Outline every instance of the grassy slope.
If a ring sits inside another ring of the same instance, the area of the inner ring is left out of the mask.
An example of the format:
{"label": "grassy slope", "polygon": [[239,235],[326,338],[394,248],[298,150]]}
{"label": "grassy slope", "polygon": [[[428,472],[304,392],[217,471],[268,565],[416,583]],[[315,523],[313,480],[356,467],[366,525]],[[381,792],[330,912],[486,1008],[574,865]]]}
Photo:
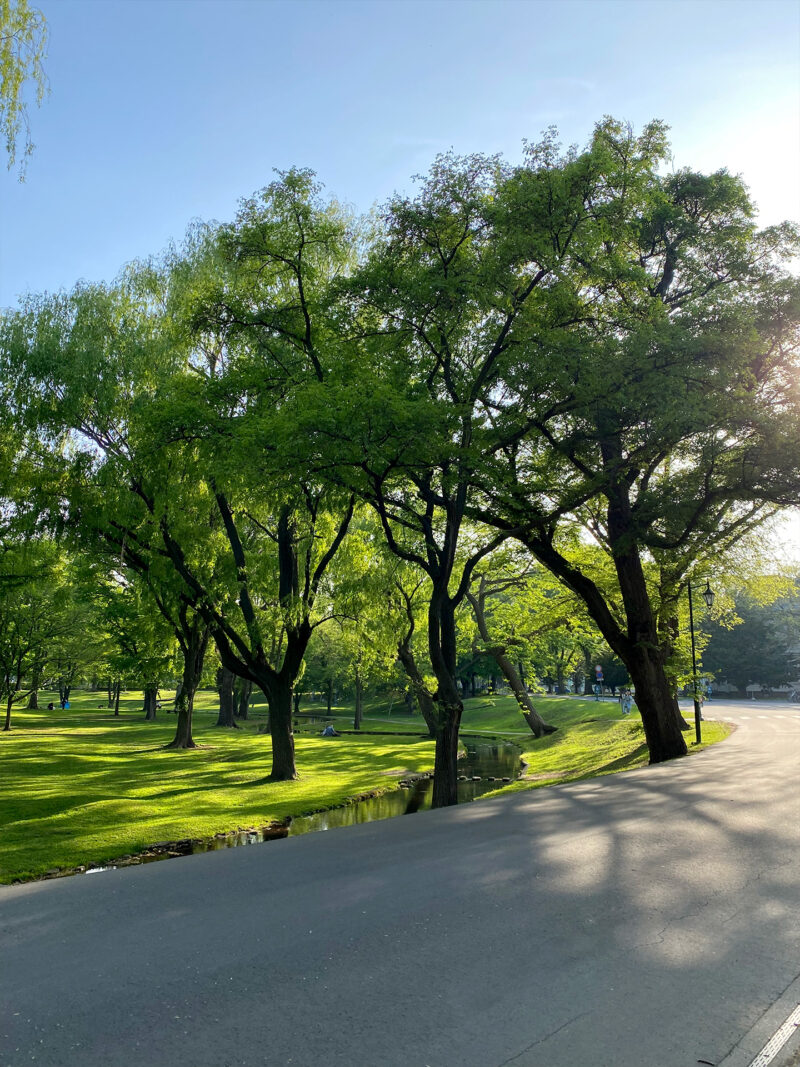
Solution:
{"label": "grassy slope", "polygon": [[[160,841],[207,836],[240,828],[261,827],[287,816],[333,806],[364,792],[393,788],[398,772],[431,769],[433,761],[433,743],[420,737],[420,717],[388,713],[385,704],[368,708],[364,729],[393,733],[353,735],[334,741],[319,738],[320,724],[303,723],[295,736],[300,779],[285,784],[266,781],[270,766],[269,736],[256,734],[266,709],[255,707],[253,719],[240,731],[214,729],[216,694],[200,693],[194,737],[203,747],[193,751],[165,752],[160,749],[174,733],[174,718],[162,712],[154,724],[142,721],[140,694],[124,696],[118,720],[102,704],[101,694],[78,693],[69,711],[15,711],[10,734],[0,734],[0,883],[30,877],[54,869],[118,858]],[[625,769],[647,761],[639,715],[620,722],[618,704],[551,697],[542,701],[542,714],[560,730],[537,742],[526,728],[511,697],[468,700],[461,733],[482,732],[511,737],[524,748],[530,778],[507,787],[513,790]],[[348,709],[335,708],[339,729],[350,726]],[[709,741],[721,739],[724,730],[708,723],[705,732]],[[323,708],[309,706],[303,710],[325,712]]]}

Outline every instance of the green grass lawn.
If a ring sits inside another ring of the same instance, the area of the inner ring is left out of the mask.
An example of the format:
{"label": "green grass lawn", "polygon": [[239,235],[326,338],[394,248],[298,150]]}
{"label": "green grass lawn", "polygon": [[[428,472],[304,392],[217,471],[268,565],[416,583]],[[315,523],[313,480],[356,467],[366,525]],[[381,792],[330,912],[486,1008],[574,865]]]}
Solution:
{"label": "green grass lawn", "polygon": [[[271,760],[269,735],[258,733],[267,709],[257,704],[241,730],[215,729],[217,694],[206,691],[198,695],[194,733],[199,749],[174,752],[161,749],[174,736],[175,718],[161,710],[155,722],[145,723],[141,711],[141,693],[123,694],[118,719],[104,706],[103,693],[77,693],[68,711],[13,711],[11,733],[0,734],[0,883],[29,878],[57,869],[107,861],[140,851],[157,842],[209,837],[217,833],[264,826],[289,816],[335,806],[364,793],[394,788],[399,774],[432,769],[434,743],[421,736],[422,720],[381,704],[366,707],[365,733],[331,741],[318,736],[322,725],[302,719],[295,735],[299,780],[285,783],[267,782]],[[511,697],[468,699],[461,732],[510,737],[525,750],[526,776],[503,791],[529,788],[627,769],[647,762],[639,714],[621,721],[618,703],[567,698],[542,698],[539,710],[559,731],[538,741],[530,734]],[[351,727],[352,710],[340,707],[332,709],[338,730]],[[706,744],[722,738],[728,732],[719,724],[705,723]],[[324,705],[307,704],[302,710],[327,715]],[[57,700],[54,694],[42,694],[41,705]]]}

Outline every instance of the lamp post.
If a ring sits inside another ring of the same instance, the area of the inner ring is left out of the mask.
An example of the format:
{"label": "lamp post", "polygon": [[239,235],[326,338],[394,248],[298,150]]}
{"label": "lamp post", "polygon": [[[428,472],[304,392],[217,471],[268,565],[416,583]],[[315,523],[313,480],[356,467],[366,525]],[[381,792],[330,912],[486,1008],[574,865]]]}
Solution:
{"label": "lamp post", "polygon": [[[701,709],[698,690],[695,638],[693,615],[692,586],[690,578],[688,584],[688,591],[692,656],[693,676],[693,687],[696,737],[696,743],[701,744]],[[708,608],[712,607],[714,599],[714,593],[710,588],[710,584],[707,579],[706,587],[702,594]]]}

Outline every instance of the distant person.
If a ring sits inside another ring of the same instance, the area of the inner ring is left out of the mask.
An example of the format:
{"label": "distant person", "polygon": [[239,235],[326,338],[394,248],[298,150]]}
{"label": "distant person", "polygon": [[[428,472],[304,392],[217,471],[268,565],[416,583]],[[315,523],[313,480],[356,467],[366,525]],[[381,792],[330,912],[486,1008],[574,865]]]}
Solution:
{"label": "distant person", "polygon": [[332,724],[328,724],[321,733],[321,736],[326,737],[339,737],[340,735],[334,728]]}
{"label": "distant person", "polygon": [[47,706],[47,710],[54,710],[54,704],[53,702],[49,702]]}
{"label": "distant person", "polygon": [[631,713],[633,704],[633,696],[630,690],[626,688],[622,690],[621,697],[621,706],[623,715],[628,715]]}

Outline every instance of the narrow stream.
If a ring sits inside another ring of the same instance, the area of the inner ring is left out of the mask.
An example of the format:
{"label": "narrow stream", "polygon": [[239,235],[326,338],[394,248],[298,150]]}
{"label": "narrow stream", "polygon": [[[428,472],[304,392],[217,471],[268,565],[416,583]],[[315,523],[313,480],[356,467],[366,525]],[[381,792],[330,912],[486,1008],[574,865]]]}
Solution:
{"label": "narrow stream", "polygon": [[[413,780],[393,791],[380,796],[354,802],[341,807],[292,819],[287,831],[289,836],[410,814],[430,808],[432,795],[432,776]],[[520,749],[512,743],[492,742],[466,743],[466,756],[458,761],[458,803],[468,802],[517,778],[521,771]]]}
{"label": "narrow stream", "polygon": [[[84,873],[97,873],[117,867],[149,862],[173,857],[262,843],[266,841],[409,814],[431,808],[432,776],[417,777],[412,775],[407,779],[401,779],[397,788],[377,797],[354,801],[337,808],[290,819],[287,824],[218,835],[210,839],[161,842],[140,854],[125,857],[106,866],[90,867]],[[464,742],[466,753],[458,762],[458,803],[471,801],[516,779],[522,771],[521,749],[511,742],[469,740]]]}

